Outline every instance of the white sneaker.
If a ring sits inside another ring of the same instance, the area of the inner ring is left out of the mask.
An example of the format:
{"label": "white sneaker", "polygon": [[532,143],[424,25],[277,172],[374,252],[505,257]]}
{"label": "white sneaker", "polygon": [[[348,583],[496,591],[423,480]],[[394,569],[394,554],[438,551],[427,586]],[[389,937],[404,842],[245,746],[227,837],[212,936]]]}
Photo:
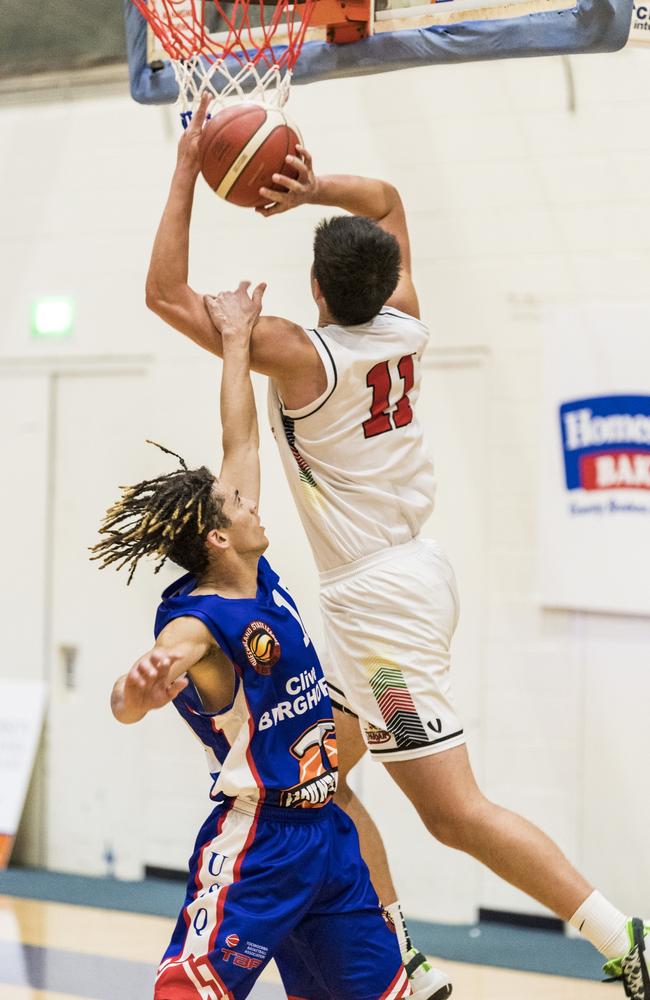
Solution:
{"label": "white sneaker", "polygon": [[411,987],[411,1000],[446,1000],[452,994],[452,985],[447,975],[431,965],[425,955],[413,947],[404,958],[404,963],[409,979]]}

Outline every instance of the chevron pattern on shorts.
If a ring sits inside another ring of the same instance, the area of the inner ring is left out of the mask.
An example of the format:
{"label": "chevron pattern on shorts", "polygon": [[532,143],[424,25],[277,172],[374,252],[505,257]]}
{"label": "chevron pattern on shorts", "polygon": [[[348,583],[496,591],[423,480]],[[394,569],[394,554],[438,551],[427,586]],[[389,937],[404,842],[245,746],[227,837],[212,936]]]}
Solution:
{"label": "chevron pattern on shorts", "polygon": [[383,665],[370,677],[370,685],[378,704],[387,729],[394,737],[398,748],[409,748],[415,745],[423,745],[429,742],[428,737],[401,672],[399,668]]}

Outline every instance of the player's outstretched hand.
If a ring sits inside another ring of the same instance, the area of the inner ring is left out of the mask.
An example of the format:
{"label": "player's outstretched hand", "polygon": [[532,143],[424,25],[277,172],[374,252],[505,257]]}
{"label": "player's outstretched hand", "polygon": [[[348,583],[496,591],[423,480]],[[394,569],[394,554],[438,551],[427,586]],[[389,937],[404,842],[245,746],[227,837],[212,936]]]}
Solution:
{"label": "player's outstretched hand", "polygon": [[260,188],[260,193],[266,202],[265,206],[256,208],[257,213],[267,217],[284,212],[310,202],[317,200],[318,179],[314,173],[311,154],[303,146],[297,146],[296,150],[299,156],[287,156],[286,161],[287,165],[298,173],[298,179],[293,179],[281,174],[273,174],[273,180],[274,184],[287,190],[273,190],[269,188]]}
{"label": "player's outstretched hand", "polygon": [[249,295],[250,282],[242,281],[235,292],[222,292],[215,296],[205,296],[204,300],[210,319],[221,335],[225,348],[228,341],[248,344],[254,327],[261,313],[263,296],[266,289],[266,283],[259,284]]}
{"label": "player's outstretched hand", "polygon": [[202,96],[199,104],[193,114],[190,122],[179,139],[177,154],[177,168],[187,167],[198,175],[200,171],[200,162],[199,145],[204,124],[206,120],[210,99],[209,93],[205,92]]}
{"label": "player's outstretched hand", "polygon": [[127,723],[138,721],[151,710],[163,707],[172,701],[188,684],[187,676],[181,676],[170,682],[170,672],[175,662],[181,658],[181,654],[171,651],[167,652],[160,649],[154,649],[138,659],[129,672],[116,685],[113,691],[111,706],[115,716],[119,721]]}

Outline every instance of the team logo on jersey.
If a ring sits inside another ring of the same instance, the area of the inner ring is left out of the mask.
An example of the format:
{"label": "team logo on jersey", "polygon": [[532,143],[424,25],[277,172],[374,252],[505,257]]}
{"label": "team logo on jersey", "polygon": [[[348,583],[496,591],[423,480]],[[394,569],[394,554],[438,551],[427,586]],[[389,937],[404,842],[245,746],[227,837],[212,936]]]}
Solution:
{"label": "team logo on jersey", "polygon": [[371,746],[383,744],[389,742],[392,738],[391,734],[387,731],[379,728],[371,724],[370,724],[365,727],[365,732],[368,744]]}
{"label": "team logo on jersey", "polygon": [[291,753],[300,763],[299,781],[297,785],[283,791],[280,798],[280,805],[287,808],[321,807],[335,794],[337,782],[338,764],[335,727],[333,719],[324,719],[308,728],[291,747]]}
{"label": "team logo on jersey", "polygon": [[227,936],[225,940],[226,944],[229,948],[236,948],[240,941],[240,937],[235,933]]}
{"label": "team logo on jersey", "polygon": [[562,404],[560,414],[566,485],[568,490],[582,489],[589,491],[620,489],[650,489],[650,396],[633,396],[615,395],[576,400]]}
{"label": "team logo on jersey", "polygon": [[242,641],[247,658],[252,667],[259,673],[263,675],[268,675],[281,656],[281,646],[272,630],[265,622],[255,621],[248,625],[242,637]]}

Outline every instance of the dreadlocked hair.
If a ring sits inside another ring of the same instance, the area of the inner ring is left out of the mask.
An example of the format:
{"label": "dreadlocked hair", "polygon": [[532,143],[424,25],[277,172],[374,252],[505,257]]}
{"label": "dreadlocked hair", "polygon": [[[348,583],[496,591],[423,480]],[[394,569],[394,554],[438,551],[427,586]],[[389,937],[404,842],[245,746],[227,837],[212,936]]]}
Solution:
{"label": "dreadlocked hair", "polygon": [[115,564],[118,570],[126,565],[130,566],[127,586],[131,582],[138,562],[144,556],[156,555],[159,559],[155,569],[156,574],[168,559],[199,578],[208,567],[208,556],[205,541],[210,530],[229,527],[231,523],[223,511],[223,498],[214,492],[215,477],[206,466],[190,470],[181,456],[152,441],[147,441],[178,460],[181,468],[166,474],[131,486],[121,487],[122,497],[107,510],[100,528],[101,540],[90,549],[92,560],[100,560],[100,569]]}

